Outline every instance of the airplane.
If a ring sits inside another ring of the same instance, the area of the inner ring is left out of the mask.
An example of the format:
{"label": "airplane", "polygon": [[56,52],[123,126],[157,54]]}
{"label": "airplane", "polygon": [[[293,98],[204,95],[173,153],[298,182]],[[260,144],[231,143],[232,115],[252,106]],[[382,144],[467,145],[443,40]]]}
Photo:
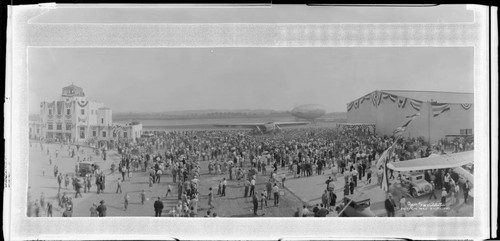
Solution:
{"label": "airplane", "polygon": [[280,131],[282,127],[291,126],[306,125],[311,123],[309,122],[277,122],[269,121],[271,122],[263,123],[246,123],[224,124],[217,124],[213,125],[216,127],[237,128],[250,128],[254,129],[256,133],[264,134],[267,133],[275,133]]}
{"label": "airplane", "polygon": [[303,119],[308,120],[312,122],[314,122],[319,118],[325,115],[326,111],[321,105],[313,104],[307,104],[303,105],[297,106],[287,113],[289,113],[299,119]]}
{"label": "airplane", "polygon": [[[463,178],[468,181],[474,186],[474,182],[473,173],[469,170],[472,163],[473,166],[474,158],[474,151],[466,151],[462,152],[440,155],[433,154],[429,157],[416,159],[405,161],[393,162],[387,163],[387,167],[395,171],[402,171],[400,172],[434,169],[438,169],[451,168]],[[471,190],[471,194],[473,193]]]}

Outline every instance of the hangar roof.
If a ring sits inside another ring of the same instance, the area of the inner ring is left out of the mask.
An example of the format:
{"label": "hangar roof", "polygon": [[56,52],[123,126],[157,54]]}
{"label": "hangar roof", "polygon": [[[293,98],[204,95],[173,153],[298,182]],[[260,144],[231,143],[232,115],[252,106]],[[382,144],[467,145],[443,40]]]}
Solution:
{"label": "hangar roof", "polygon": [[436,101],[439,103],[459,103],[461,104],[466,103],[470,103],[470,104],[474,103],[474,93],[452,92],[426,91],[422,91],[400,90],[380,90],[383,92],[391,94],[405,97],[426,102],[431,100]]}

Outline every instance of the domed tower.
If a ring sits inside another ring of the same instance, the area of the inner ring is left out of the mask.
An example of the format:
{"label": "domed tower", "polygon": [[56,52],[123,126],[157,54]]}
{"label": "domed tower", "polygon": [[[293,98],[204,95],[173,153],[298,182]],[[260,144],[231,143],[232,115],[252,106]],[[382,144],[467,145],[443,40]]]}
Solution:
{"label": "domed tower", "polygon": [[78,100],[85,100],[85,96],[84,92],[82,88],[77,86],[73,84],[69,85],[71,86],[67,86],[62,89],[61,100],[65,101]]}

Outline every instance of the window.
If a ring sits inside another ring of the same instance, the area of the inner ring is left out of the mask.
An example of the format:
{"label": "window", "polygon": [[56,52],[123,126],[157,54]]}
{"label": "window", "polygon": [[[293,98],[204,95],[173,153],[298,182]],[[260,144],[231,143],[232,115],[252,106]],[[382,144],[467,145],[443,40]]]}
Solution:
{"label": "window", "polygon": [[102,133],[102,137],[105,138],[106,136],[106,131],[103,131]]}
{"label": "window", "polygon": [[49,109],[49,115],[52,115],[52,111],[53,110]]}
{"label": "window", "polygon": [[102,117],[101,119],[101,124],[105,123],[104,122],[104,119]]}
{"label": "window", "polygon": [[117,133],[113,132],[113,138],[116,138],[116,134]]}
{"label": "window", "polygon": [[67,115],[70,115],[71,114],[70,109],[67,109]]}
{"label": "window", "polygon": [[37,134],[40,133],[40,129],[38,127],[37,130]]}
{"label": "window", "polygon": [[97,135],[96,131],[94,129],[93,133],[93,137],[96,137]]}
{"label": "window", "polygon": [[52,123],[48,123],[48,130],[53,130],[53,124]]}
{"label": "window", "polygon": [[80,127],[80,139],[84,139],[85,137],[85,128],[84,127]]}
{"label": "window", "polygon": [[62,123],[61,125],[60,123],[56,125],[56,129],[58,130],[62,130]]}
{"label": "window", "polygon": [[127,132],[124,132],[123,134],[124,138],[127,138]]}
{"label": "window", "polygon": [[67,123],[66,125],[66,129],[67,131],[71,130],[72,126],[72,124],[71,123]]}

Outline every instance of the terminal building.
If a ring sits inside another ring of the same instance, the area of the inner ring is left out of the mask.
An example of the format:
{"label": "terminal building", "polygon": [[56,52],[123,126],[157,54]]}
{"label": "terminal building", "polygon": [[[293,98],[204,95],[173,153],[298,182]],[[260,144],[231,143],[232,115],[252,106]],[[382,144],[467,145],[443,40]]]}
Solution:
{"label": "terminal building", "polygon": [[433,144],[442,139],[452,136],[473,136],[474,122],[474,95],[470,93],[419,91],[393,90],[376,90],[352,101],[347,104],[347,122],[352,124],[367,125],[373,126],[377,135],[392,135],[393,131],[407,122],[407,117],[418,113],[419,114],[405,131],[404,136],[414,138],[423,137],[425,141],[429,142]]}
{"label": "terminal building", "polygon": [[40,114],[30,120],[29,125],[30,138],[35,139],[42,139],[75,143],[100,143],[113,142],[123,140],[135,141],[142,133],[142,126],[140,123],[118,124],[112,122],[112,110],[104,107],[104,103],[86,100],[83,88],[73,85],[71,85],[63,88],[59,100],[50,102],[44,101],[40,103]]}

